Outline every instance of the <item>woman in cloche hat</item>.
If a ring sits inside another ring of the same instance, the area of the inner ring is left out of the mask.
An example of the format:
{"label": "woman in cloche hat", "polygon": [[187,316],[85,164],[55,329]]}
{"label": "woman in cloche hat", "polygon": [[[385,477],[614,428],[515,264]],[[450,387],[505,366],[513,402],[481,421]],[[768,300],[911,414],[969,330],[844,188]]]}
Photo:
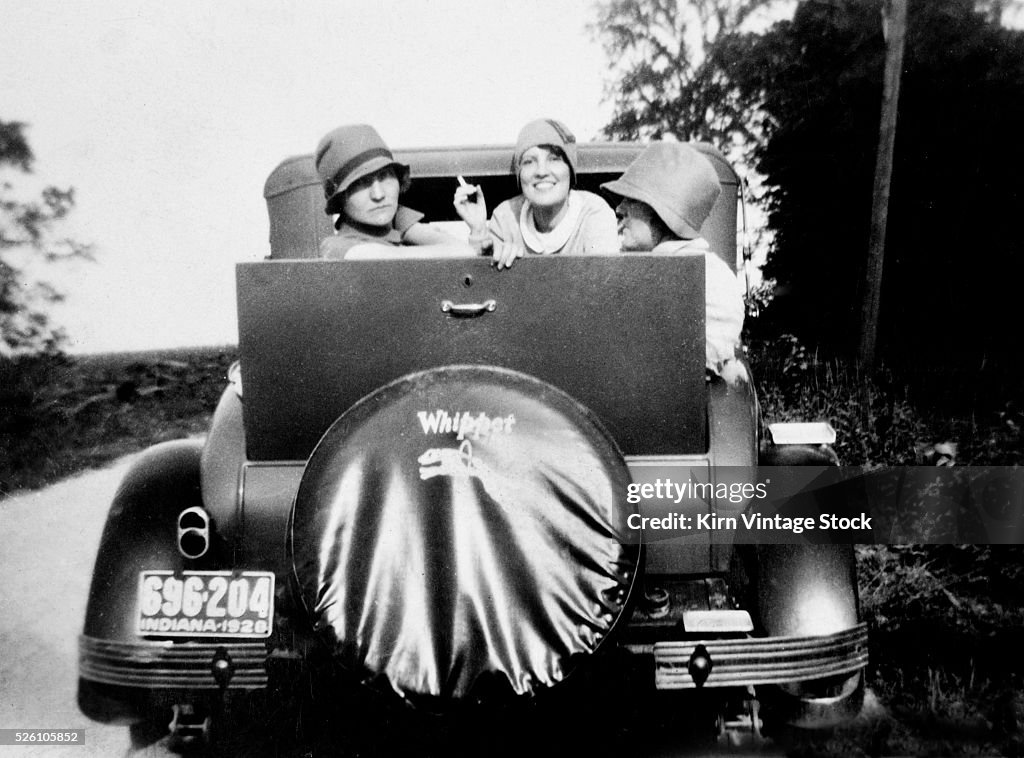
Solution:
{"label": "woman in cloche hat", "polygon": [[470,228],[469,243],[486,254],[490,248],[498,268],[511,266],[513,261],[526,253],[545,254],[613,253],[619,251],[614,213],[605,201],[596,194],[574,189],[577,151],[575,138],[565,125],[555,119],[537,119],[526,124],[520,132],[516,143],[512,167],[523,194],[497,205],[488,223],[486,204],[480,187],[463,184],[455,190],[454,203],[457,212]]}
{"label": "woman in cloche hat", "polygon": [[338,127],[323,137],[316,150],[315,163],[326,197],[326,213],[337,216],[335,224],[336,234],[323,240],[320,247],[320,256],[328,259],[357,258],[465,256],[477,255],[477,251],[449,235],[422,222],[423,215],[399,204],[399,195],[409,188],[410,167],[396,161],[381,137],[371,125],[356,124]]}
{"label": "woman in cloche hat", "polygon": [[734,273],[720,257],[714,253],[699,232],[721,191],[718,175],[709,160],[690,145],[673,142],[654,142],[646,147],[619,179],[602,184],[602,189],[624,198],[616,209],[622,252],[652,252],[656,254],[701,254],[705,257],[706,345],[706,368],[727,378],[737,366],[735,361],[744,315],[743,289]]}

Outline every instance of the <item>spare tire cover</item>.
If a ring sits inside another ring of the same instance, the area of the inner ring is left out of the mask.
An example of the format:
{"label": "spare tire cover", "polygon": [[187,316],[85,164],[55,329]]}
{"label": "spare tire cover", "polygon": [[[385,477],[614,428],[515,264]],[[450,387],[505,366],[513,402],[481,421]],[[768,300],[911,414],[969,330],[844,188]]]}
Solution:
{"label": "spare tire cover", "polygon": [[330,646],[337,661],[367,681],[432,707],[462,701],[484,702],[533,695],[557,684],[622,626],[640,562],[639,540],[627,529],[629,472],[615,444],[591,413],[565,393],[531,376],[493,367],[451,366],[406,376],[364,398],[342,415],[322,437],[308,463],[295,499],[290,537],[291,559],[300,594],[314,626]]}

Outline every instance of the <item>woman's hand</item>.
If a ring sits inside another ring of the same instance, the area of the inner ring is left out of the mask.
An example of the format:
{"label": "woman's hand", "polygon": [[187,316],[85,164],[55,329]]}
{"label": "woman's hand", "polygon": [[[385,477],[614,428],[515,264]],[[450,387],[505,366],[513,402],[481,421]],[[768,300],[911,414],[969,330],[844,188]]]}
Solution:
{"label": "woman's hand", "polygon": [[468,224],[471,237],[482,237],[486,235],[487,211],[485,199],[482,190],[479,185],[470,185],[459,176],[459,186],[455,189],[453,204],[460,218]]}
{"label": "woman's hand", "polygon": [[525,250],[524,246],[509,242],[494,242],[493,259],[492,265],[499,269],[506,268],[510,268],[512,264],[516,259],[525,256]]}

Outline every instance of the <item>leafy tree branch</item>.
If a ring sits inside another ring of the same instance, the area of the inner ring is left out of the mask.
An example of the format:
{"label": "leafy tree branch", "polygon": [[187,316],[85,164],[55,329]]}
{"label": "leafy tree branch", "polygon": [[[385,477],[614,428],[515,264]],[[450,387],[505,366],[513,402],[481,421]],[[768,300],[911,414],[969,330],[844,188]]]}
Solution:
{"label": "leafy tree branch", "polygon": [[63,295],[50,284],[33,278],[28,270],[37,263],[59,263],[77,259],[92,260],[92,247],[59,234],[60,224],[74,208],[74,189],[46,186],[35,199],[19,198],[9,174],[24,176],[31,173],[34,157],[25,135],[23,122],[0,122],[0,210],[0,356],[58,351],[64,338],[63,332],[51,324],[47,311],[49,306],[63,299]]}

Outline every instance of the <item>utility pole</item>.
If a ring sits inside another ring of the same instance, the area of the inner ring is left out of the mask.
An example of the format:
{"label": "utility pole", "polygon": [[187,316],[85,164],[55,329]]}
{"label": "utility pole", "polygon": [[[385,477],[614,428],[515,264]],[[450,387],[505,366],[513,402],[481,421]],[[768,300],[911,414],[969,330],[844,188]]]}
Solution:
{"label": "utility pole", "polygon": [[859,352],[860,364],[867,368],[874,367],[875,360],[888,211],[901,75],[907,23],[907,0],[883,0],[882,21],[886,47],[879,139],[874,180],[870,235],[866,270],[865,291],[863,300]]}

